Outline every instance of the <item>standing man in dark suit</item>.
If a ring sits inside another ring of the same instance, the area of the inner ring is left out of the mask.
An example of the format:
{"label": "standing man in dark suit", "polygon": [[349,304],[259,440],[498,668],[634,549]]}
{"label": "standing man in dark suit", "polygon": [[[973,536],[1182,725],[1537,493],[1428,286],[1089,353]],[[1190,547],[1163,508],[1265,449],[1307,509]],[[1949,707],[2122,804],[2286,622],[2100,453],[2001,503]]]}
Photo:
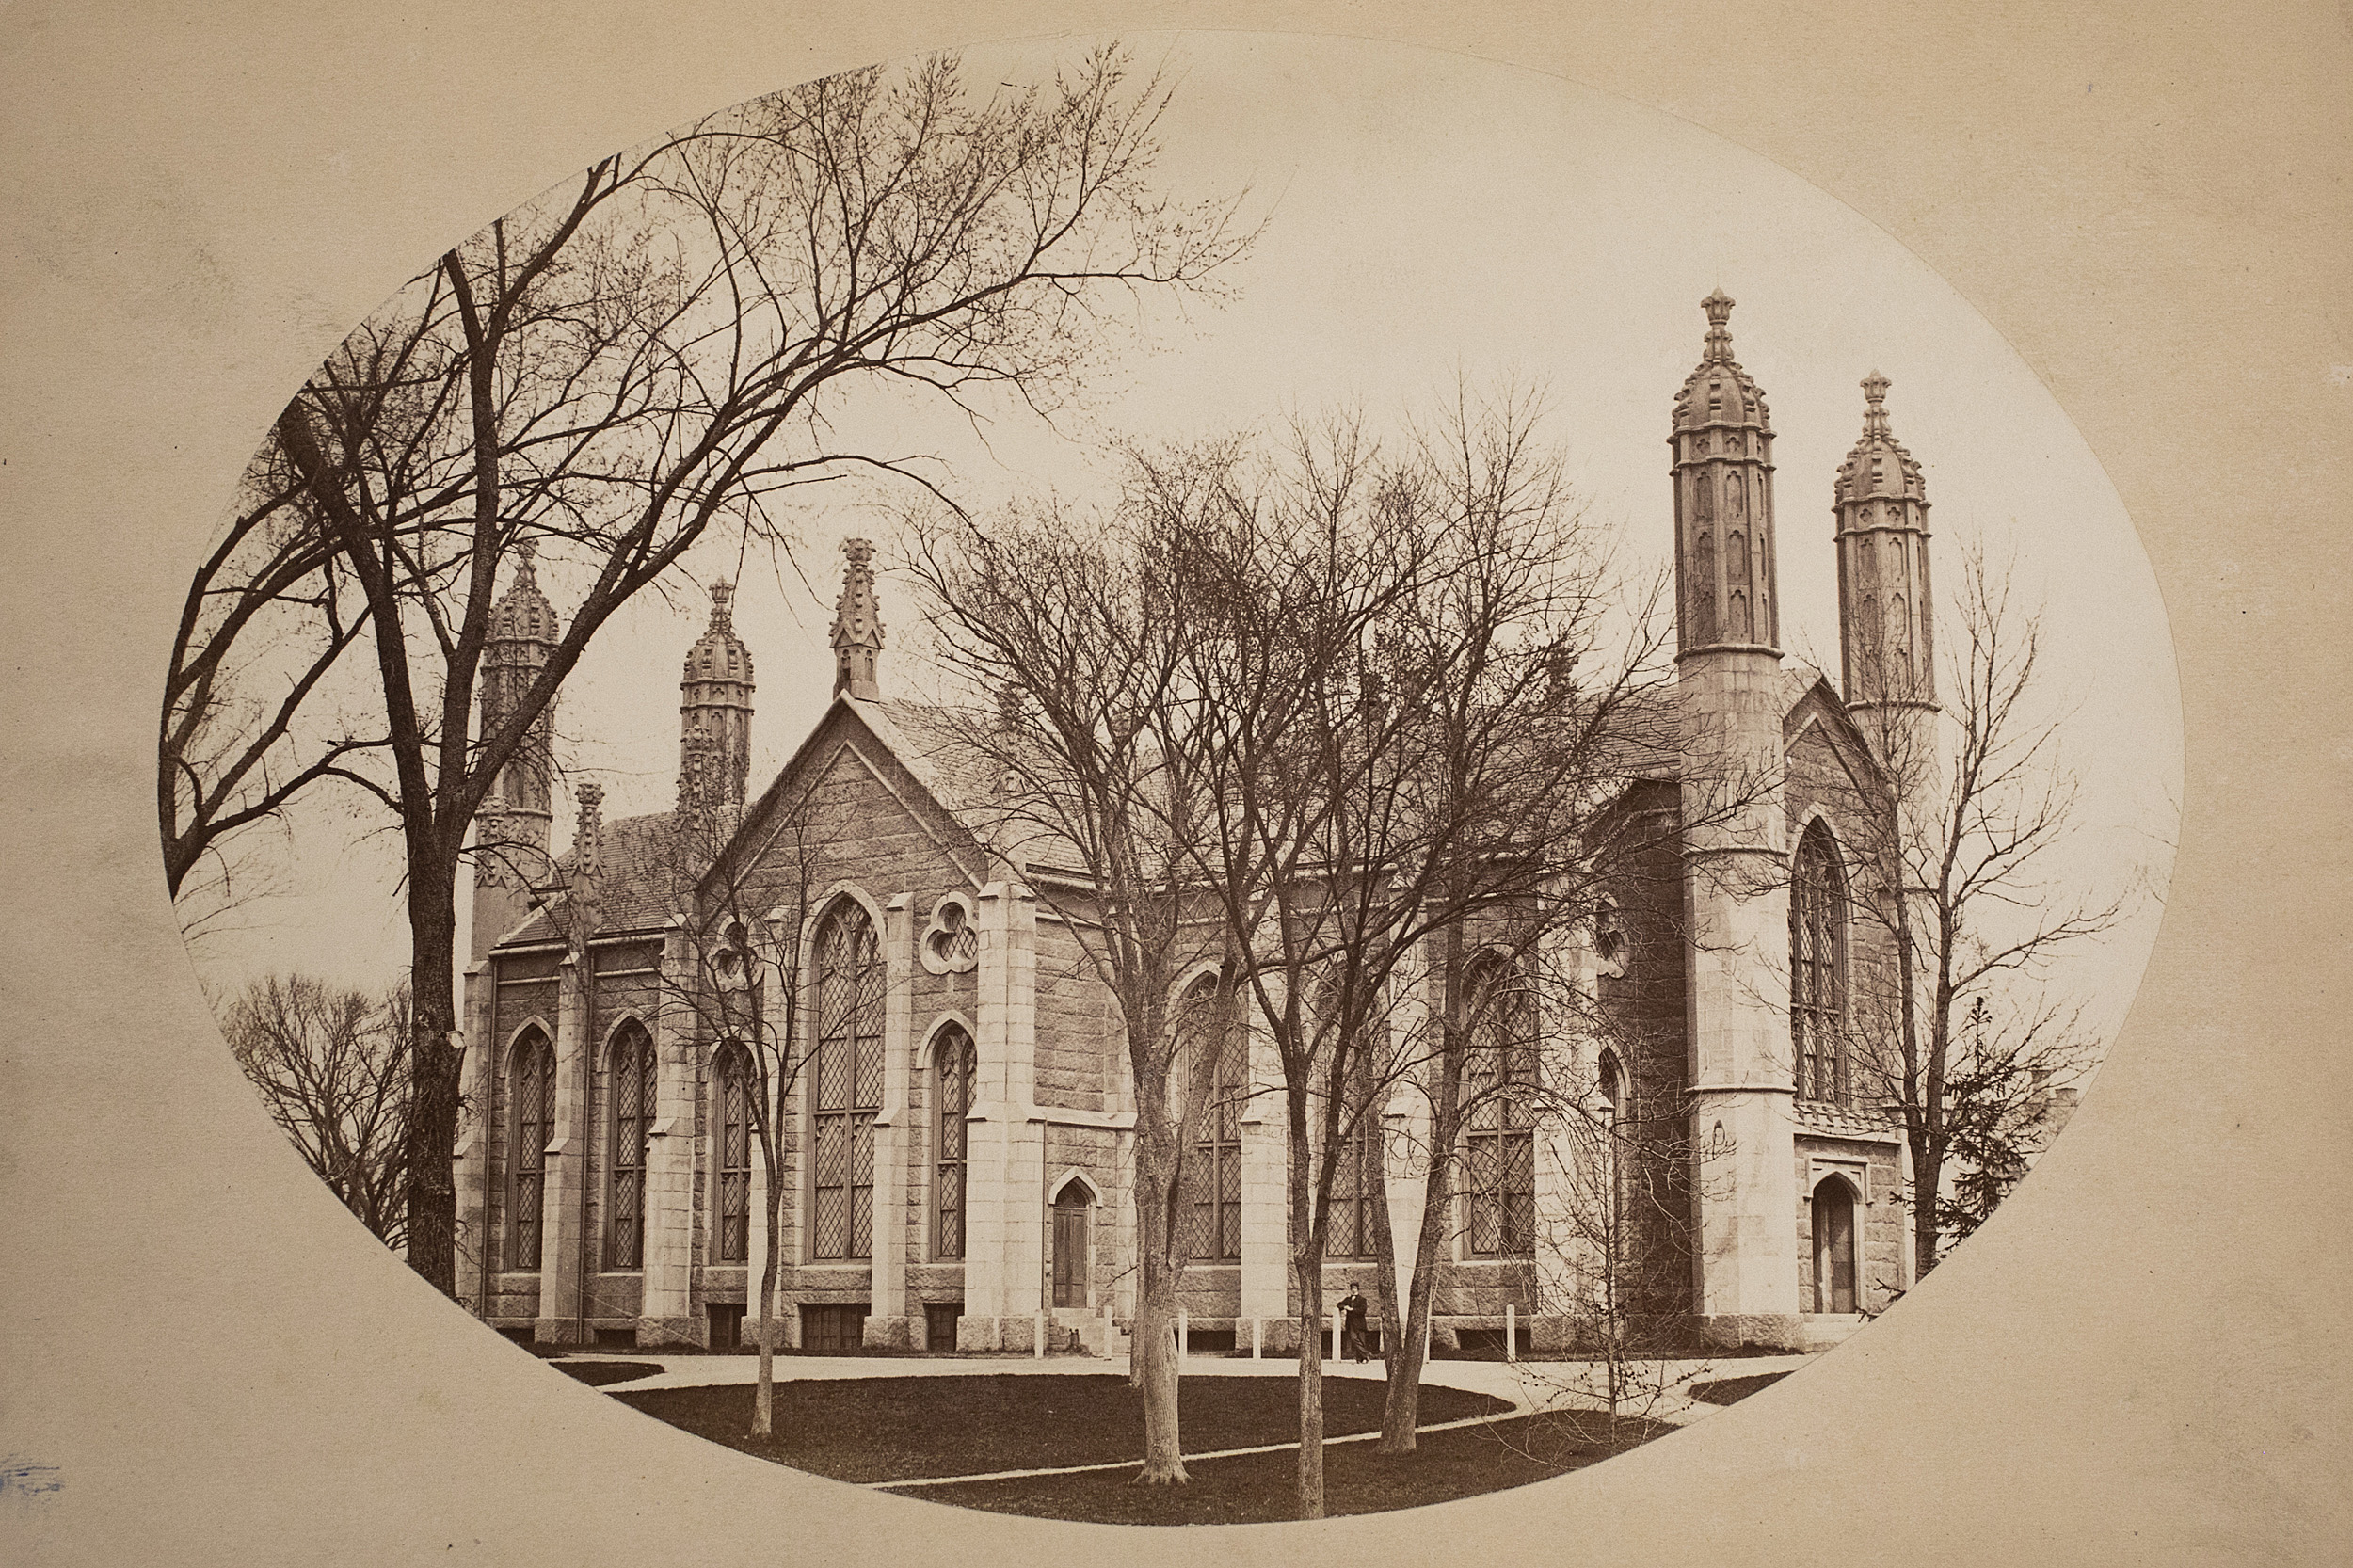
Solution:
{"label": "standing man in dark suit", "polygon": [[1367,1301],[1359,1290],[1353,1289],[1337,1304],[1343,1316],[1347,1352],[1353,1361],[1362,1364],[1366,1359]]}

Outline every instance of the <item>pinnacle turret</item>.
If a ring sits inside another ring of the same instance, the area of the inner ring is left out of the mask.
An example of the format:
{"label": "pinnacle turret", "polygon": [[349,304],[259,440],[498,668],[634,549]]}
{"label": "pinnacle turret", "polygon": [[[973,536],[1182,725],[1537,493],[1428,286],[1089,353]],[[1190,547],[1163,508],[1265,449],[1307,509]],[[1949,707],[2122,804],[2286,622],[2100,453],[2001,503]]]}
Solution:
{"label": "pinnacle turret", "polygon": [[1925,488],[1919,465],[1894,437],[1884,404],[1891,382],[1875,370],[1861,382],[1865,403],[1862,433],[1838,471],[1833,486],[1845,696],[1850,709],[1890,704],[1934,708],[1933,641]]}
{"label": "pinnacle turret", "polygon": [[[530,884],[547,874],[552,834],[551,746],[555,703],[552,698],[530,724],[522,742],[504,766],[474,819],[472,952],[478,956],[525,913]],[[477,739],[486,741],[502,731],[544,672],[561,632],[557,615],[536,581],[532,540],[521,537],[507,549],[515,568],[506,592],[493,603],[480,667]]]}
{"label": "pinnacle turret", "polygon": [[[734,585],[717,581],[710,585],[712,603],[709,624],[685,655],[681,682],[681,744],[679,799],[681,809],[688,808],[690,794],[703,807],[715,809],[742,806],[745,797],[749,765],[749,733],[755,687],[753,661],[747,647],[733,632],[731,613]],[[698,776],[693,738],[699,732],[706,736],[711,752],[708,779]]]}
{"label": "pinnacle turret", "polygon": [[884,636],[872,565],[873,546],[864,538],[850,538],[842,544],[848,562],[830,635],[837,658],[834,693],[866,700],[879,700],[878,667]]}
{"label": "pinnacle turret", "polygon": [[1729,317],[1735,302],[1719,288],[1701,303],[1708,321],[1701,360],[1687,378],[1674,403],[1670,440],[1676,491],[1679,595],[1679,651],[1685,655],[1714,647],[1778,648],[1778,605],[1772,514],[1770,410],[1757,382],[1733,359]]}

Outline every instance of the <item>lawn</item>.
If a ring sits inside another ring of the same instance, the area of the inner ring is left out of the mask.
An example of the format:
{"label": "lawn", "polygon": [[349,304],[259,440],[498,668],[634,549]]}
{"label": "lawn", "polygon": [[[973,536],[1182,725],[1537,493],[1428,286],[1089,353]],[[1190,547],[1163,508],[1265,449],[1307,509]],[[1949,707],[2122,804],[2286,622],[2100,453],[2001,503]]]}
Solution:
{"label": "lawn", "polygon": [[[1325,1453],[1325,1504],[1327,1515],[1377,1512],[1469,1497],[1545,1480],[1609,1457],[1606,1417],[1586,1412],[1529,1416],[1420,1435],[1414,1454],[1382,1455],[1371,1442],[1330,1445]],[[1244,1524],[1291,1519],[1296,1450],[1188,1462],[1190,1483],[1181,1487],[1140,1487],[1130,1483],[1128,1471],[1096,1472],[907,1489],[898,1495],[1001,1512],[1083,1522],[1144,1525]],[[1671,1432],[1670,1426],[1622,1420],[1621,1448]]]}
{"label": "lawn", "polygon": [[[1117,1375],[976,1376],[781,1382],[776,1386],[776,1442],[757,1445],[745,1437],[754,1392],[748,1385],[615,1392],[612,1397],[662,1420],[751,1455],[847,1481],[876,1482],[1141,1459],[1141,1398]],[[1369,1441],[1327,1448],[1327,1509],[1334,1513],[1374,1512],[1481,1494],[1553,1476],[1607,1457],[1604,1425],[1596,1416],[1556,1415],[1514,1418],[1450,1432],[1423,1433],[1416,1455],[1381,1456]],[[1132,1487],[1128,1469],[914,1488],[901,1494],[965,1506],[1044,1517],[1137,1524],[1239,1523],[1289,1518],[1296,1452],[1188,1462],[1193,1482],[1180,1488]],[[1181,1420],[1188,1452],[1287,1443],[1296,1436],[1296,1384],[1286,1378],[1193,1376],[1181,1385]],[[1378,1383],[1334,1379],[1324,1384],[1330,1435],[1377,1431],[1382,1390]],[[1419,1407],[1425,1424],[1500,1414],[1510,1407],[1490,1396],[1426,1385]],[[1621,1435],[1629,1444],[1672,1429],[1626,1422]]]}

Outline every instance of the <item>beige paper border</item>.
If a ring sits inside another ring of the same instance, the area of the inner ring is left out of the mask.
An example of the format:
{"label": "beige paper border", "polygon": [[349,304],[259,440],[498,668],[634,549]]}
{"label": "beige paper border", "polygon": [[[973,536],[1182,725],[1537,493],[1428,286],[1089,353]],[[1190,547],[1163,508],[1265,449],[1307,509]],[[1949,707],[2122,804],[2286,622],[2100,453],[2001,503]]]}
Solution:
{"label": "beige paper border", "polygon": [[[2353,15],[2338,5],[1908,7],[1293,4],[903,4],[881,9],[433,2],[392,7],[12,8],[0,17],[9,136],[0,490],[7,508],[7,1033],[1,1039],[0,1459],[56,1466],[56,1494],[0,1494],[0,1554],[20,1561],[641,1563],[1027,1558],[1079,1549],[1158,1560],[1997,1562],[2324,1562],[2345,1553],[2347,1070],[2343,1009],[2346,852],[2344,548],[2353,364],[2345,287]],[[1871,1333],[1770,1396],[1580,1478],[1448,1508],[1293,1529],[1120,1532],[936,1510],[792,1476],[664,1431],[456,1327],[277,1149],[199,1000],[153,871],[151,697],[178,590],[276,399],[440,237],[466,232],[596,155],[716,105],[828,70],[960,41],[1172,24],[1374,35],[1547,69],[1687,117],[1789,167],[1894,232],[2006,333],[2076,420],[2143,533],[2179,639],[2189,775],[2174,899],[2143,992],[2093,1094],[2045,1167],[1972,1247]]]}

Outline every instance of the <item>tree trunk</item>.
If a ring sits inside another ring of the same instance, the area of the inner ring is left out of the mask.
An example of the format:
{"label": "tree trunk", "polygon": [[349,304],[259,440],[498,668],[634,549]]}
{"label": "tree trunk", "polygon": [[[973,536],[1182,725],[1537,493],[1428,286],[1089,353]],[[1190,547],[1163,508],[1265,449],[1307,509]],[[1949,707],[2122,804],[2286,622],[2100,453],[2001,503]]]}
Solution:
{"label": "tree trunk", "polygon": [[408,908],[412,940],[412,1096],[407,1149],[408,1261],[412,1269],[445,1295],[455,1297],[456,1193],[452,1164],[460,1106],[462,1048],[451,1044],[455,1029],[455,868],[419,865],[412,858]]}
{"label": "tree trunk", "polygon": [[1305,1096],[1296,1090],[1290,1095],[1289,1196],[1291,1272],[1298,1297],[1299,1356],[1298,1372],[1299,1447],[1297,1467],[1296,1517],[1304,1521],[1324,1517],[1323,1446],[1325,1427],[1322,1395],[1322,1329],[1321,1228],[1312,1222],[1311,1175],[1316,1161],[1308,1142]]}
{"label": "tree trunk", "polygon": [[1915,1280],[1923,1278],[1936,1266],[1940,1229],[1937,1213],[1937,1196],[1941,1183],[1943,1160],[1939,1155],[1923,1147],[1914,1146],[1914,1217]]}
{"label": "tree trunk", "polygon": [[1144,1398],[1145,1452],[1143,1466],[1133,1482],[1153,1485],[1187,1483],[1190,1479],[1183,1463],[1178,1415],[1180,1387],[1178,1356],[1174,1336],[1176,1328],[1176,1271],[1168,1266],[1164,1254],[1156,1247],[1147,1249],[1143,1258],[1132,1339],[1133,1364]]}
{"label": "tree trunk", "polygon": [[1385,1402],[1383,1432],[1378,1452],[1402,1453],[1415,1451],[1418,1411],[1418,1396],[1433,1296],[1435,1257],[1444,1236],[1446,1212],[1450,1201],[1450,1160],[1433,1140],[1414,1269],[1409,1285],[1409,1302],[1401,1356],[1394,1363]]}
{"label": "tree trunk", "polygon": [[750,1435],[763,1440],[771,1439],[773,1432],[774,1379],[774,1337],[773,1306],[779,1266],[781,1182],[776,1169],[779,1162],[772,1156],[765,1160],[770,1173],[763,1203],[766,1246],[759,1289],[758,1336],[758,1364],[754,1417]]}
{"label": "tree trunk", "polygon": [[1437,979],[1438,1085],[1429,1096],[1432,1106],[1424,1198],[1410,1288],[1403,1354],[1394,1362],[1385,1399],[1380,1453],[1414,1452],[1418,1415],[1418,1391],[1433,1302],[1436,1259],[1450,1208],[1452,1162],[1460,1121],[1459,1110],[1462,1061],[1457,987],[1462,963],[1462,934],[1459,922],[1448,927],[1440,939]]}
{"label": "tree trunk", "polygon": [[1386,1179],[1386,1144],[1385,1128],[1382,1158],[1378,1164],[1384,1185],[1373,1208],[1376,1287],[1383,1328],[1382,1356],[1385,1374],[1385,1436],[1379,1451],[1399,1451],[1387,1448],[1385,1433],[1385,1391],[1397,1388],[1405,1373],[1405,1346],[1404,1315],[1398,1289],[1394,1228],[1387,1197]]}
{"label": "tree trunk", "polygon": [[1137,1142],[1137,1235],[1140,1253],[1136,1314],[1132,1327],[1131,1381],[1142,1392],[1144,1416],[1144,1458],[1134,1482],[1152,1485],[1186,1483],[1190,1479],[1183,1464],[1179,1417],[1179,1361],[1175,1341],[1182,1250],[1172,1244],[1176,1226],[1185,1222],[1179,1206],[1181,1166],[1163,1127],[1140,1116]]}

